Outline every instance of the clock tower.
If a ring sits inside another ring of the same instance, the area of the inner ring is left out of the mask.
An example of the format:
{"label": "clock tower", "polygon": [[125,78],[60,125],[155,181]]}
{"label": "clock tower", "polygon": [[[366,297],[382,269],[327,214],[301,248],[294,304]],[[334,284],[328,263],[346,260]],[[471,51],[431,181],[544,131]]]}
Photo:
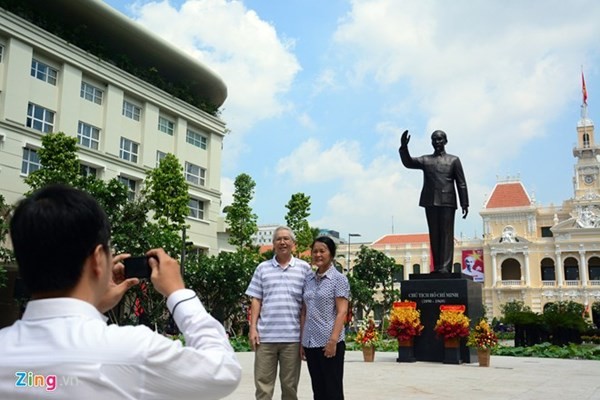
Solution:
{"label": "clock tower", "polygon": [[577,125],[577,133],[578,139],[576,147],[573,150],[573,155],[577,158],[577,162],[575,166],[575,175],[573,179],[575,201],[580,200],[589,200],[600,197],[600,163],[597,158],[600,153],[600,146],[595,144],[594,135],[594,125],[592,120],[587,117],[587,105],[585,101],[582,107],[581,118]]}

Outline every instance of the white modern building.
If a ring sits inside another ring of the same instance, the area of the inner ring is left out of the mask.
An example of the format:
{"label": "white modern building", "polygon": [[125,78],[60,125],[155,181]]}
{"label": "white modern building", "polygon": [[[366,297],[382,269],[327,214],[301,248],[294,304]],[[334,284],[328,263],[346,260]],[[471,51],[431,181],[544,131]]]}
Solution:
{"label": "white modern building", "polygon": [[[188,240],[203,251],[216,255],[224,240],[219,240],[219,232],[224,230],[220,215],[221,201],[220,181],[223,138],[227,130],[224,122],[216,114],[203,111],[197,100],[201,99],[217,108],[226,100],[227,89],[221,78],[202,64],[156,36],[99,0],[51,0],[22,2],[37,13],[60,25],[62,31],[84,37],[91,49],[83,50],[69,40],[51,33],[25,18],[0,8],[0,191],[9,203],[16,202],[28,189],[22,179],[40,166],[37,154],[43,135],[52,132],[61,132],[77,138],[82,169],[105,180],[117,177],[130,189],[131,197],[139,193],[147,173],[168,153],[172,153],[181,161],[190,189]],[[186,95],[162,90],[160,84],[152,84],[117,66],[119,59],[152,77],[165,87],[184,88]],[[111,61],[99,53],[113,55]]]}
{"label": "white modern building", "polygon": [[258,246],[268,246],[273,244],[273,236],[276,228],[280,226],[276,224],[269,224],[263,225],[258,226],[258,231],[251,237],[253,245]]}

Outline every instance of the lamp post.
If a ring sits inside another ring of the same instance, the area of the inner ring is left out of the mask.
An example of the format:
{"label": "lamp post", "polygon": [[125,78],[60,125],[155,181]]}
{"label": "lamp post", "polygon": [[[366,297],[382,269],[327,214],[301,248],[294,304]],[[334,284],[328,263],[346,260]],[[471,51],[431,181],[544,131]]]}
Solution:
{"label": "lamp post", "polygon": [[347,273],[349,273],[350,267],[350,251],[351,237],[360,237],[361,235],[357,233],[349,233],[348,235],[348,239],[347,258],[347,262],[346,267]]}

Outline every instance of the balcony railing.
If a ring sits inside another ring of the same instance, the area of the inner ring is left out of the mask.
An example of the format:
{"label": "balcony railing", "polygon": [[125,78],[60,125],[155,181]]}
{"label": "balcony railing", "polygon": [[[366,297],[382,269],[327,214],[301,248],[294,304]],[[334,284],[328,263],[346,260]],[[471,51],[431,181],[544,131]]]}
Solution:
{"label": "balcony railing", "polygon": [[501,284],[503,287],[516,286],[521,286],[521,280],[503,280],[502,279]]}
{"label": "balcony railing", "polygon": [[[503,280],[499,281],[499,287],[520,287],[525,285],[524,281],[518,280]],[[561,288],[579,288],[583,286],[580,280],[564,280]],[[546,288],[555,288],[559,286],[556,280],[542,280],[541,283],[541,287]],[[600,280],[589,280],[586,286],[600,287]]]}

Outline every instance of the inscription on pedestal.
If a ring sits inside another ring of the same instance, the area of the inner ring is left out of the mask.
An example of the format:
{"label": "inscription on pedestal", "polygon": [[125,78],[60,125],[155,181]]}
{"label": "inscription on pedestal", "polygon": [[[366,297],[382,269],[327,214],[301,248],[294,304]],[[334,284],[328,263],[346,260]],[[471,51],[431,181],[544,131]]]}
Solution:
{"label": "inscription on pedestal", "polygon": [[[466,305],[465,313],[471,320],[471,327],[473,327],[483,315],[482,290],[482,284],[465,279],[415,279],[401,282],[401,299],[417,302],[417,309],[421,311],[421,321],[424,326],[423,333],[415,338],[414,356],[419,361],[427,361],[442,362],[444,358],[444,349],[443,340],[437,337],[434,328],[440,312],[440,305],[447,304]],[[460,350],[462,362],[470,363],[476,361],[476,351],[466,347],[466,337],[461,342]]]}

